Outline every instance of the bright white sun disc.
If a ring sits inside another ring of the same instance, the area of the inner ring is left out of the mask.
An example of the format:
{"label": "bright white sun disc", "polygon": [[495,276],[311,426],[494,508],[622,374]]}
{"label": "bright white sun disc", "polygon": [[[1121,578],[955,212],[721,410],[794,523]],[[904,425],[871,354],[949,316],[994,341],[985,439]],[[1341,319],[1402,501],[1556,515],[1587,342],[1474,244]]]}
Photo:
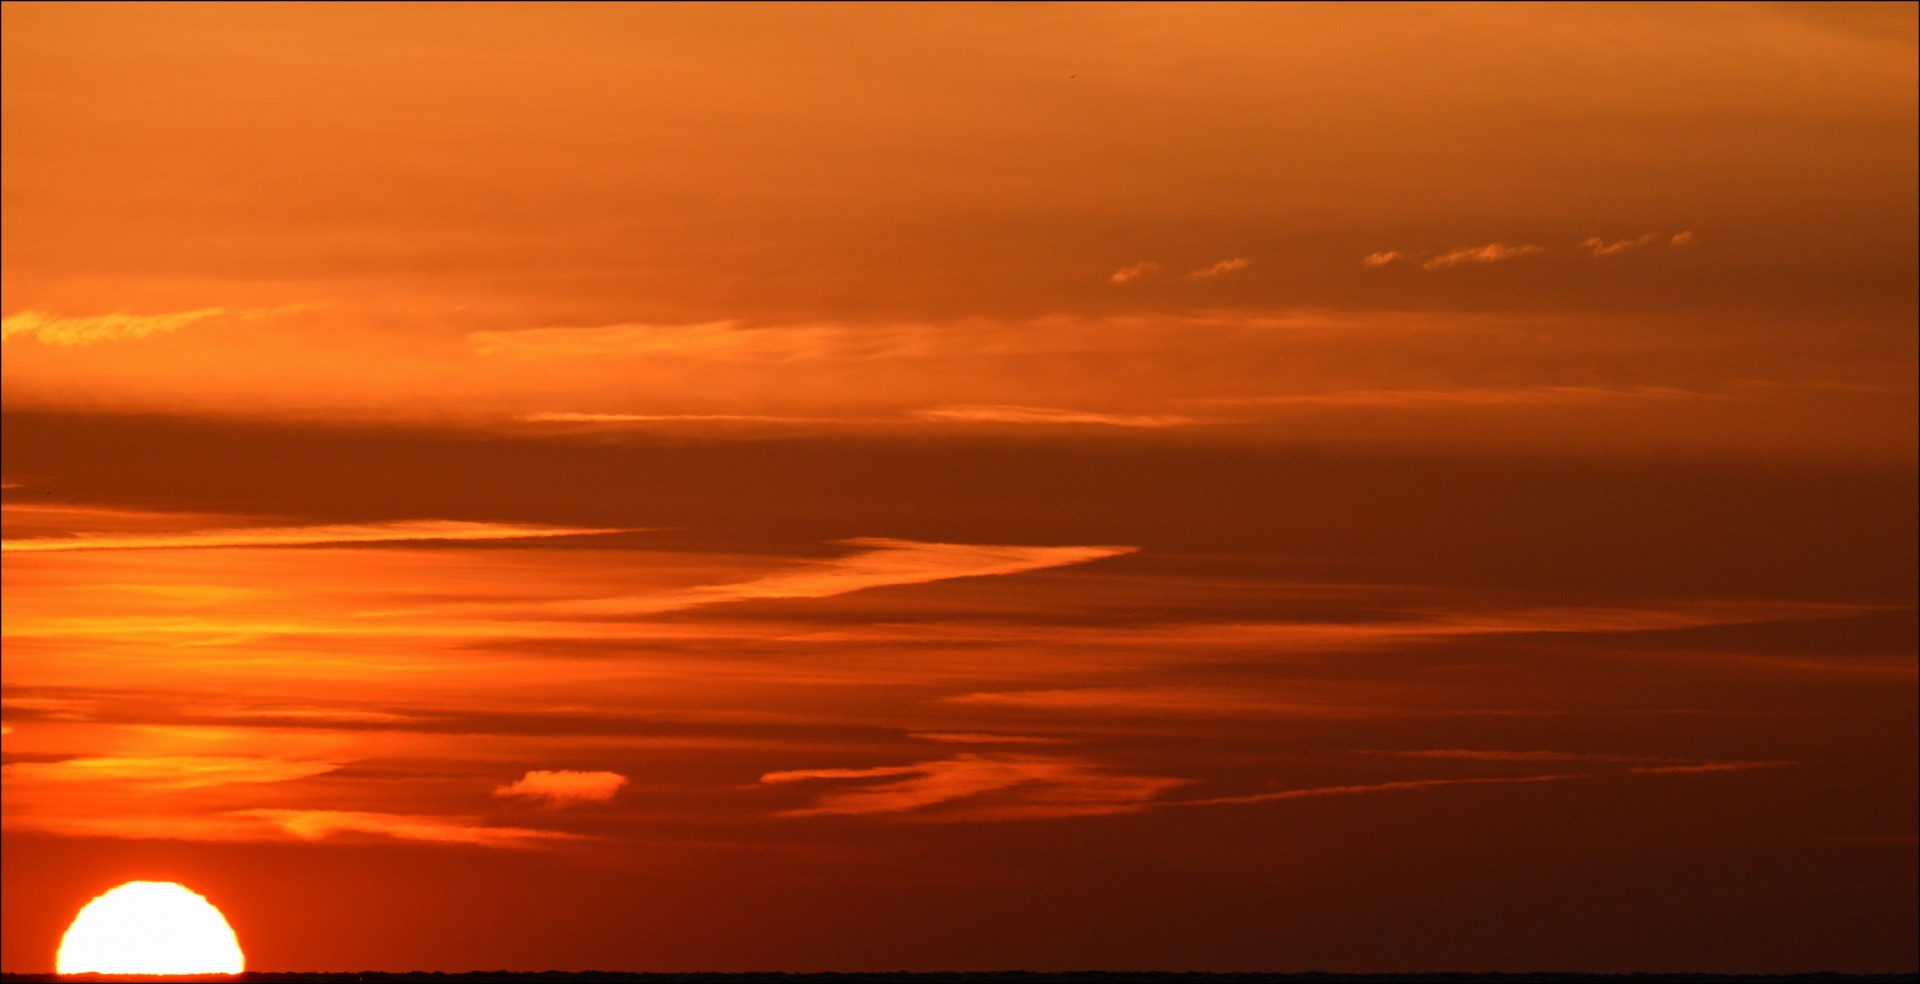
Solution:
{"label": "bright white sun disc", "polygon": [[98,973],[147,975],[236,974],[244,970],[244,959],[235,934],[220,911],[200,895],[176,883],[140,881],[123,884],[93,899],[80,911],[62,938],[56,961],[58,974]]}

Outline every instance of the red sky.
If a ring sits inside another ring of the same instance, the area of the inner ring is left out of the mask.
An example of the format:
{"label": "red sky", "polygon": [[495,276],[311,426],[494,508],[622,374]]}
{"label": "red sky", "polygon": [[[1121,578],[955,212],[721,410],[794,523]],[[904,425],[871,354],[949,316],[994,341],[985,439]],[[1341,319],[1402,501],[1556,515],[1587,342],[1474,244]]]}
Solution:
{"label": "red sky", "polygon": [[151,6],[4,5],[4,870],[4,970],[48,971],[61,931],[86,899],[128,879],[181,880],[227,912],[255,969],[1914,970],[1916,783],[1916,10],[1915,5]]}

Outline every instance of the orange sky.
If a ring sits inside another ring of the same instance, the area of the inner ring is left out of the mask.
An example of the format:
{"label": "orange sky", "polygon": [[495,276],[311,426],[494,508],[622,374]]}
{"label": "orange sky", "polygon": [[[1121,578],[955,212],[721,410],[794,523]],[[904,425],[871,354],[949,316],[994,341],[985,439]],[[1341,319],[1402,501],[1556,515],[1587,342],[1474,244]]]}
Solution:
{"label": "orange sky", "polygon": [[122,880],[180,880],[223,907],[256,969],[1913,970],[1916,947],[1916,462],[1917,66],[1914,4],[1255,6],[6,5],[4,9],[4,369],[4,970],[44,971],[79,905]]}

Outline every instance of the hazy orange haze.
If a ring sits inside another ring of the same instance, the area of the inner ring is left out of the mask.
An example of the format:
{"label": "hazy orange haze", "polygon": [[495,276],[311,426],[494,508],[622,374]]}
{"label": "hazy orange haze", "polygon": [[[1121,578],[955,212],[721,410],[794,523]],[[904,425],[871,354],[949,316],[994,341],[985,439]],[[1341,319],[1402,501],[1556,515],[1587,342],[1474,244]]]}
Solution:
{"label": "hazy orange haze", "polygon": [[151,5],[4,5],[4,810],[4,970],[44,971],[79,905],[123,880],[180,880],[227,912],[255,969],[959,970],[964,969],[1912,971],[1916,944],[1916,263],[1916,9],[1914,5]]}

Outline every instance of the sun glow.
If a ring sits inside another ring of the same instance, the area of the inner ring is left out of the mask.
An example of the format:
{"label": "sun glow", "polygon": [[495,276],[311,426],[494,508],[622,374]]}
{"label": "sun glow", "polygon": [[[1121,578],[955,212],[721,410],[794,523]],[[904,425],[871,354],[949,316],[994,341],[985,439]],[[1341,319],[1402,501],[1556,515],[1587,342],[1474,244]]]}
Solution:
{"label": "sun glow", "polygon": [[139,881],[123,884],[93,899],[80,911],[63,937],[55,963],[59,974],[99,973],[149,975],[201,974],[238,974],[244,969],[244,959],[235,935],[222,913],[202,896],[176,883]]}

